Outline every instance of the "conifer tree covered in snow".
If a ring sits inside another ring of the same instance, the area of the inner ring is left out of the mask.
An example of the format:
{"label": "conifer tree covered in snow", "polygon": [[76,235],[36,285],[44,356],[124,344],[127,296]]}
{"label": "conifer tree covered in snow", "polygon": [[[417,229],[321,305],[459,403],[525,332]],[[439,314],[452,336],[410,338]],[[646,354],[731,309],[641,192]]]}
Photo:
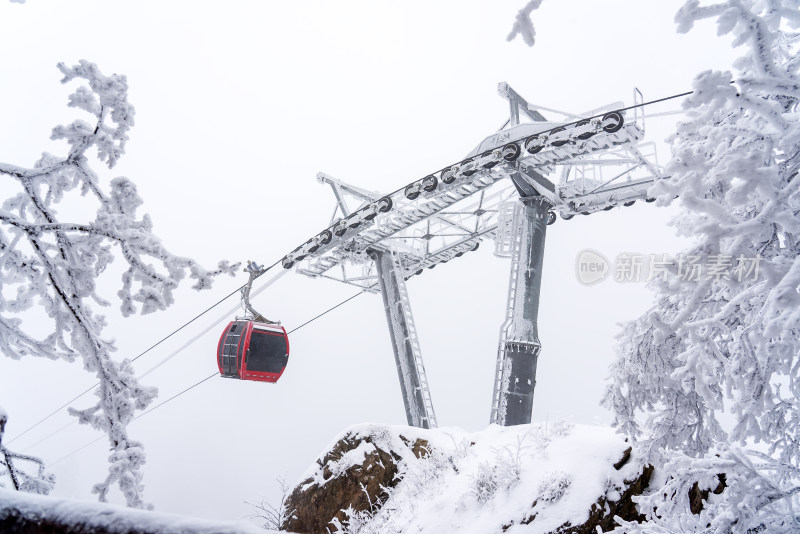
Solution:
{"label": "conifer tree covered in snow", "polygon": [[[92,489],[104,502],[111,486],[118,485],[130,507],[146,507],[142,492],[142,465],[146,458],[141,444],[130,437],[127,428],[136,410],[143,410],[156,396],[155,388],[140,385],[128,360],[119,362],[109,357],[116,348],[101,335],[106,320],[92,308],[111,305],[97,290],[97,279],[117,256],[123,260],[125,268],[119,293],[123,316],[162,310],[173,303],[173,289],[187,276],[195,281],[194,289],[208,288],[214,276],[235,268],[222,262],[217,270],[207,271],[192,260],[171,254],[153,233],[150,217],[135,214],[142,201],[132,180],[118,176],[105,184],[89,166],[89,150],[95,151],[100,162],[112,168],[123,154],[134,116],[134,109],[127,101],[127,78],[119,75],[104,76],[95,65],[83,60],[72,68],[59,63],[63,83],[84,80],[69,97],[69,105],[89,115],[90,123],[80,119],[53,129],[52,139],[66,141],[67,155],[59,156],[45,153],[31,169],[0,162],[0,178],[16,185],[17,192],[4,200],[0,209],[0,351],[14,359],[31,356],[72,361],[80,358],[85,368],[98,376],[97,403],[85,409],[69,410],[83,422],[108,434],[111,451],[107,478]],[[83,220],[59,219],[56,206],[78,200],[84,204],[87,198],[93,201],[95,213],[85,213]],[[46,326],[37,320],[34,330],[20,315],[33,308],[41,309],[48,319]]]}
{"label": "conifer tree covered in snow", "polygon": [[[648,525],[625,524],[624,532],[800,532],[800,256],[800,116],[797,109],[800,96],[800,33],[800,3],[796,0],[731,0],[702,5],[696,0],[688,0],[675,17],[680,32],[689,31],[697,20],[714,18],[719,35],[730,35],[743,54],[734,65],[736,73],[711,71],[700,73],[685,104],[688,116],[672,138],[673,157],[668,166],[668,177],[649,191],[663,205],[679,201],[684,209],[674,222],[679,234],[695,237],[695,244],[676,259],[672,276],[653,281],[657,304],[643,316],[623,327],[619,355],[604,402],[615,412],[615,424],[639,445],[647,461],[663,468],[668,478],[638,505],[648,517]],[[701,507],[688,501],[692,488],[709,494]],[[698,276],[690,272],[699,258],[707,268]]]}

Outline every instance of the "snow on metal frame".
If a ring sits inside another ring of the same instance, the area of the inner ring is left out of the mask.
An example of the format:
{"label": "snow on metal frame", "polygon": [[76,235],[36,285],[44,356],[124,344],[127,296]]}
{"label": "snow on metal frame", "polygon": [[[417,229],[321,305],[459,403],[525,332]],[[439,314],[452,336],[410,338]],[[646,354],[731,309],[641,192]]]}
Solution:
{"label": "snow on metal frame", "polygon": [[[603,131],[609,122],[601,116],[588,120],[574,121],[576,115],[564,114],[571,122],[546,122],[517,124],[488,137],[460,163],[432,173],[438,183],[433,191],[423,191],[419,184],[429,176],[410,183],[420,195],[409,199],[404,187],[383,197],[349,186],[347,192],[362,204],[352,214],[345,213],[325,230],[287,255],[283,262],[306,276],[329,278],[376,292],[377,273],[367,250],[378,250],[396,253],[405,279],[477,248],[480,241],[497,237],[498,211],[503,203],[518,196],[509,177],[530,170],[546,175],[554,173],[557,167],[562,169],[560,181],[550,191],[540,188],[564,219],[568,219],[579,213],[588,214],[645,198],[647,188],[661,175],[652,152],[641,151],[634,146],[644,137],[644,120],[640,108],[634,108],[633,119],[614,132]],[[533,136],[530,132],[537,132],[545,148],[531,154],[524,148]],[[506,160],[504,150],[512,141],[522,150],[518,159]],[[381,213],[377,204],[390,199],[390,210]],[[636,104],[641,103],[641,93],[636,91]],[[555,131],[562,127],[553,125],[566,125],[566,131]],[[443,181],[454,177],[451,184]]]}

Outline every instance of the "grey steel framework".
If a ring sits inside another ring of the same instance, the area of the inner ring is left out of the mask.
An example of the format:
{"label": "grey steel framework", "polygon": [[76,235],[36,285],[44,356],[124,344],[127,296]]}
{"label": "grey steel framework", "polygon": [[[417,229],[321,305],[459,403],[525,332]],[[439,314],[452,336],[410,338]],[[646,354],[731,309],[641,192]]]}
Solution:
{"label": "grey steel framework", "polygon": [[551,204],[542,196],[525,196],[517,203],[514,219],[511,272],[509,284],[506,319],[501,328],[499,348],[490,422],[505,426],[529,423],[532,410],[536,371],[541,345],[538,335],[537,317],[543,266],[547,214]]}
{"label": "grey steel framework", "polygon": [[377,267],[378,277],[391,338],[407,418],[409,425],[424,428],[436,428],[436,421],[420,349],[405,283],[394,254],[380,251],[373,251],[372,256]]}
{"label": "grey steel framework", "polygon": [[[537,361],[541,351],[537,322],[546,224],[553,224],[557,215],[566,220],[646,199],[646,191],[661,175],[652,143],[643,143],[644,121],[641,93],[634,91],[634,107],[624,110],[621,102],[576,115],[530,104],[503,82],[498,92],[509,101],[510,117],[499,131],[485,138],[465,159],[411,182],[404,187],[385,195],[359,188],[320,172],[317,180],[331,186],[337,203],[329,226],[285,256],[282,265],[307,276],[337,280],[383,296],[408,422],[412,426],[433,427],[437,426],[405,284],[409,278],[476,249],[482,240],[495,240],[495,255],[511,258],[508,307],[501,331],[490,421],[504,425],[530,422]],[[348,201],[356,203],[351,211]]]}

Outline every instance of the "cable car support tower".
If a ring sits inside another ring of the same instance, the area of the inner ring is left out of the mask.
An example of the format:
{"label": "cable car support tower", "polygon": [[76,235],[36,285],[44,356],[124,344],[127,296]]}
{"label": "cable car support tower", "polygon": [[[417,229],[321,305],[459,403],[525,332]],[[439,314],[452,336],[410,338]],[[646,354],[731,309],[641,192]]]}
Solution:
{"label": "cable car support tower", "polygon": [[[511,259],[506,315],[501,327],[493,392],[490,422],[506,426],[530,423],[537,364],[541,349],[537,323],[547,225],[555,223],[557,214],[567,221],[578,214],[586,215],[647,199],[646,190],[661,177],[653,143],[643,143],[644,121],[641,92],[634,91],[634,106],[625,109],[620,102],[577,115],[531,105],[504,82],[497,89],[509,102],[510,116],[501,129],[483,140],[466,158],[414,181],[386,196],[354,186],[320,172],[316,178],[331,187],[337,202],[329,226],[285,256],[281,265],[310,277],[329,278],[372,292],[381,291],[408,425],[433,429],[437,423],[406,286],[407,279],[477,249],[481,241],[493,239],[495,255]],[[359,205],[351,211],[348,200]]]}

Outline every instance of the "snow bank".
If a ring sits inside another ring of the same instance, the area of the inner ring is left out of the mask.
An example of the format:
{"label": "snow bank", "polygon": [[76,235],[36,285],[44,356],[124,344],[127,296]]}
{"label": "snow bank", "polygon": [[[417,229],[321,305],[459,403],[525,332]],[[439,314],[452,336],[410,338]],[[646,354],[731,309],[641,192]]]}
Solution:
{"label": "snow bank", "polygon": [[[471,433],[455,428],[427,430],[401,426],[363,425],[349,428],[338,436],[304,476],[293,496],[294,502],[307,504],[293,527],[312,524],[306,517],[310,509],[316,525],[328,524],[331,531],[368,533],[405,532],[440,534],[444,532],[475,533],[504,532],[547,533],[572,526],[579,527],[589,522],[610,527],[616,514],[635,520],[639,517],[630,497],[641,492],[649,477],[635,457],[631,460],[629,445],[612,428],[542,423],[509,427],[493,425],[482,431]],[[380,503],[374,494],[366,501],[360,494],[374,478],[385,473],[376,466],[379,453],[398,469],[392,483],[381,485]],[[342,490],[343,484],[355,485],[357,492]],[[331,516],[338,510],[348,510],[343,515]],[[323,501],[327,507],[325,513],[319,508]]]}
{"label": "snow bank", "polygon": [[456,430],[442,431],[453,437],[445,458],[432,457],[426,461],[443,464],[426,485],[417,485],[416,477],[432,475],[424,467],[416,473],[411,468],[392,496],[392,506],[402,506],[404,512],[387,519],[387,523],[405,522],[404,531],[427,533],[453,532],[468,533],[496,532],[508,525],[506,532],[549,533],[566,524],[579,525],[587,521],[593,505],[602,498],[612,501],[618,499],[626,480],[636,479],[639,475],[635,462],[630,462],[619,470],[613,468],[629,446],[610,428],[554,424],[534,424],[509,427],[492,426],[480,433],[462,433]]}
{"label": "snow bank", "polygon": [[[224,522],[199,519],[176,515],[136,510],[107,504],[93,503],[47,497],[0,489],[0,531],[21,531],[25,532],[42,531],[57,533],[69,533],[152,534],[261,534],[271,532],[243,522]],[[30,529],[20,528],[20,522],[25,522]]]}

